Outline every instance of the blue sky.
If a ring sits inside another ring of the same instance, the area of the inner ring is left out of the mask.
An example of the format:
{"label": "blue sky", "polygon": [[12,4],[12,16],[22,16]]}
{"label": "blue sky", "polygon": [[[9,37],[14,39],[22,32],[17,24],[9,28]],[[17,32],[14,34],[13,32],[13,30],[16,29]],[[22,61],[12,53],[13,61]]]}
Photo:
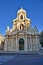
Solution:
{"label": "blue sky", "polygon": [[9,26],[11,29],[12,27],[12,22],[14,18],[16,18],[17,15],[16,14],[18,10],[22,7],[26,10],[27,14],[27,17],[31,19],[31,27],[37,26],[37,27],[39,31],[39,32],[43,30],[43,0],[0,0],[0,34],[5,35],[6,31],[6,27]]}

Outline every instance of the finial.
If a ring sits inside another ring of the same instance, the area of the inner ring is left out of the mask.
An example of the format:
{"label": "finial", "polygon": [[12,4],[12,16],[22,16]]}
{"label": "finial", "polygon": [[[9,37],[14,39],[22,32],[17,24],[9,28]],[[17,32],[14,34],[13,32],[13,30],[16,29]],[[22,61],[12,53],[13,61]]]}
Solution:
{"label": "finial", "polygon": [[20,8],[23,9],[23,7]]}

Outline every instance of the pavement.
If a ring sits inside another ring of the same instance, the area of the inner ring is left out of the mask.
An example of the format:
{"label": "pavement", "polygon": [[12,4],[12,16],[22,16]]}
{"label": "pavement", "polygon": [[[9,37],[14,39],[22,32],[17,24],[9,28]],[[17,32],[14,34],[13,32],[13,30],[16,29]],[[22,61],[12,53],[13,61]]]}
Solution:
{"label": "pavement", "polygon": [[0,65],[43,65],[43,55],[23,55],[19,54],[21,55],[1,55],[0,58]]}
{"label": "pavement", "polygon": [[1,65],[12,59],[14,56],[10,56],[4,55],[5,56],[1,55],[0,58],[0,65]]}
{"label": "pavement", "polygon": [[0,51],[0,65],[43,65],[43,53],[41,56],[39,53],[33,52],[22,52],[24,51],[18,52],[6,52]]}

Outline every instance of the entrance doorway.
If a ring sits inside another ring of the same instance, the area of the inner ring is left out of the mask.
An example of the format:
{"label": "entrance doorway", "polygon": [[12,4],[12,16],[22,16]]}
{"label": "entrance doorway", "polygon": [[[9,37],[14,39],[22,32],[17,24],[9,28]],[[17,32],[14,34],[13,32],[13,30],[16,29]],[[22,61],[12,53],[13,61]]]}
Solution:
{"label": "entrance doorway", "polygon": [[21,38],[19,40],[19,50],[24,50],[24,40],[25,39]]}

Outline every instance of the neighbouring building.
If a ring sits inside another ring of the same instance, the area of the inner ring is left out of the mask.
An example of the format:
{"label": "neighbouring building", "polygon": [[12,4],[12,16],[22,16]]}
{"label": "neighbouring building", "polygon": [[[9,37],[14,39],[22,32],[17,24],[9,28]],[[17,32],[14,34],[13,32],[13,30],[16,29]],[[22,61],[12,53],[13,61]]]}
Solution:
{"label": "neighbouring building", "polygon": [[0,33],[0,50],[3,50],[4,48],[4,35],[3,37]]}
{"label": "neighbouring building", "polygon": [[25,10],[22,8],[19,10],[18,10],[17,14],[17,18],[13,20],[12,24],[13,23],[12,29],[11,30],[8,26],[7,28],[5,38],[4,50],[7,51],[39,51],[40,47],[39,37],[39,33],[37,28],[36,25],[33,29],[31,26],[31,22],[29,18],[27,18],[27,14]]}

